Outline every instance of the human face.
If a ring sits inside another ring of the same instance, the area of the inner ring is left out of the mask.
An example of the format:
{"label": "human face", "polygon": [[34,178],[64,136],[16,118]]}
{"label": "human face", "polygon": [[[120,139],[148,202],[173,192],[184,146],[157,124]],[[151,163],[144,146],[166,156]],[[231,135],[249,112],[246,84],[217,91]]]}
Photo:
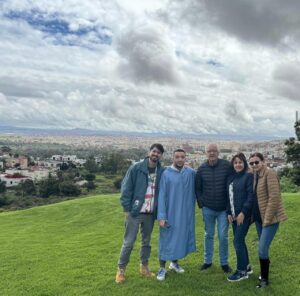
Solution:
{"label": "human face", "polygon": [[242,172],[243,171],[245,166],[243,161],[240,158],[236,157],[233,162],[233,166],[235,171],[238,173],[238,172]]}
{"label": "human face", "polygon": [[186,156],[184,152],[175,152],[173,156],[173,164],[176,168],[181,169],[184,165],[186,160]]}
{"label": "human face", "polygon": [[255,156],[249,159],[249,164],[253,171],[255,172],[259,172],[262,168],[264,163],[259,157]]}
{"label": "human face", "polygon": [[219,155],[219,153],[217,145],[213,144],[209,144],[206,148],[206,153],[205,151],[208,161],[212,161],[212,162],[217,160]]}
{"label": "human face", "polygon": [[161,151],[159,150],[155,147],[151,150],[150,150],[148,155],[149,157],[150,162],[153,162],[151,163],[156,164],[160,159],[162,155]]}

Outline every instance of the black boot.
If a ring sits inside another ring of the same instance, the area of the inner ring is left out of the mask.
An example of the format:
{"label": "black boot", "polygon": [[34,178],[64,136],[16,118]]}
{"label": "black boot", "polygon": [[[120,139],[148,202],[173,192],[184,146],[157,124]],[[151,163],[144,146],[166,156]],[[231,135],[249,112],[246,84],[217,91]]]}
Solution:
{"label": "black boot", "polygon": [[265,288],[269,283],[269,266],[270,262],[269,259],[260,259],[261,276],[259,284],[255,287],[258,288]]}

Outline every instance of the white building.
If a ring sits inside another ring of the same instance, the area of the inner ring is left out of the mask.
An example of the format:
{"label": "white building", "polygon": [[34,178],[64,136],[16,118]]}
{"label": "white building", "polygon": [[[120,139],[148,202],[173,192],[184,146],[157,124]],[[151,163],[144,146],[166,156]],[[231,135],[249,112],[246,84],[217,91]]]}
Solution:
{"label": "white building", "polygon": [[6,183],[6,187],[11,187],[16,186],[28,179],[32,179],[31,178],[27,176],[23,176],[19,175],[18,176],[6,174],[0,174],[0,180],[5,182]]}
{"label": "white building", "polygon": [[54,173],[52,169],[48,168],[34,167],[30,167],[32,168],[24,170],[16,169],[7,169],[5,170],[5,174],[10,175],[19,174],[23,176],[28,177],[34,181],[40,181],[40,180],[48,178],[50,173],[53,175]]}
{"label": "white building", "polygon": [[51,158],[51,160],[58,161],[69,162],[67,161],[75,162],[77,160],[77,156],[75,155],[52,155]]}

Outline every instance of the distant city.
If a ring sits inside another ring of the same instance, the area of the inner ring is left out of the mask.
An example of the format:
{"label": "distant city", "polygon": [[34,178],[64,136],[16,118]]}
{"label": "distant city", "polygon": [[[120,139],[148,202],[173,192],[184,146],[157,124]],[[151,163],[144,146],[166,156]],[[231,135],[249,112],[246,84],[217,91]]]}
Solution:
{"label": "distant city", "polygon": [[[84,131],[82,129],[80,133],[74,134],[74,131],[69,133],[65,130],[56,135],[53,130],[47,133],[45,129],[41,134],[37,133],[38,130],[34,129],[29,132],[29,129],[25,135],[20,132],[12,133],[12,128],[10,133],[4,133],[0,131],[0,139],[1,143],[15,143],[19,146],[31,144],[50,144],[65,145],[79,149],[93,149],[95,150],[108,149],[112,151],[117,150],[137,149],[148,150],[152,143],[157,142],[163,144],[166,150],[164,158],[170,158],[174,150],[178,148],[183,148],[187,153],[189,162],[194,168],[206,159],[205,154],[205,145],[211,142],[218,143],[220,150],[220,157],[230,160],[233,155],[238,152],[243,152],[247,157],[253,152],[258,151],[264,154],[269,166],[280,169],[286,166],[285,145],[285,139],[259,140],[248,139],[232,140],[216,137],[215,138],[211,135],[207,137],[203,136],[201,138],[197,136],[180,135],[176,136],[175,135],[135,134],[123,134],[118,133],[98,135],[89,134],[83,135]],[[60,154],[64,154],[63,150]]]}

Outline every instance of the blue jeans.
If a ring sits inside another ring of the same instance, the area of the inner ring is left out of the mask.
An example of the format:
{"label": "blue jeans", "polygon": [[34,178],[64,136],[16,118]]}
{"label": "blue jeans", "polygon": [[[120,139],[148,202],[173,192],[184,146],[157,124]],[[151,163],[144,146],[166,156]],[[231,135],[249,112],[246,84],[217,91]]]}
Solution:
{"label": "blue jeans", "polygon": [[232,225],[234,237],[233,241],[236,253],[237,259],[237,270],[241,271],[245,271],[247,270],[247,266],[249,263],[249,259],[247,247],[245,242],[245,238],[248,232],[250,224],[250,220],[249,218],[245,218],[242,225],[237,225],[236,221],[233,222]]}
{"label": "blue jeans", "polygon": [[217,226],[219,242],[219,249],[220,261],[221,265],[227,265],[228,263],[228,223],[226,211],[215,211],[210,209],[204,206],[202,210],[203,215],[203,219],[205,228],[204,251],[204,263],[208,264],[212,263],[214,248],[214,241],[215,225],[217,220]]}
{"label": "blue jeans", "polygon": [[259,247],[258,254],[260,259],[267,259],[269,258],[269,254],[268,254],[271,243],[274,238],[279,226],[279,223],[277,223],[263,227],[261,223],[257,222],[255,222],[257,231],[259,238]]}

